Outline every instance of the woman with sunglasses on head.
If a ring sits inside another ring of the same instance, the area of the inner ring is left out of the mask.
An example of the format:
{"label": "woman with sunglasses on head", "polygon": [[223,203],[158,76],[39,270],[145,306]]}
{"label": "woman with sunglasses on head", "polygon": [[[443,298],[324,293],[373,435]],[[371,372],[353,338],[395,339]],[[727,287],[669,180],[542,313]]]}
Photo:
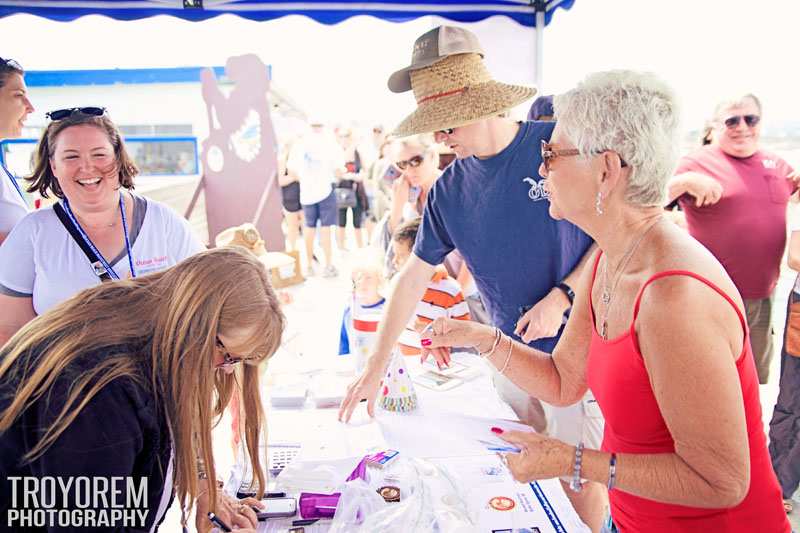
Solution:
{"label": "woman with sunglasses on head", "polygon": [[[263,507],[256,498],[238,502],[224,495],[210,479],[215,479],[211,429],[234,393],[238,394],[244,413],[243,439],[258,482],[259,499],[266,487],[258,444],[266,423],[260,397],[258,364],[274,355],[286,323],[264,266],[253,254],[235,247],[223,247],[194,255],[176,266],[157,273],[85,289],[25,326],[0,350],[0,508],[4,520],[23,504],[12,497],[14,479],[54,477],[63,481],[54,505],[84,518],[86,511],[104,512],[120,501],[128,512],[134,505],[123,497],[113,500],[79,491],[78,476],[107,480],[120,476],[140,487],[145,479],[144,499],[136,508],[149,511],[135,521],[79,530],[84,531],[156,531],[175,494],[183,511],[196,505],[196,528],[203,533],[213,528],[206,514],[211,511],[230,527],[255,529],[257,522],[252,506]],[[41,528],[17,528],[27,531],[67,531],[80,524],[59,524]],[[80,504],[88,495],[94,503],[86,510]]]}
{"label": "woman with sunglasses on head", "polygon": [[0,248],[0,346],[24,324],[83,289],[107,280],[131,278],[165,269],[204,249],[186,221],[161,203],[133,194],[134,178],[138,171],[126,148],[118,128],[100,106],[59,110],[48,113],[50,121],[39,141],[33,175],[27,178],[30,191],[36,191],[45,198],[53,195],[59,200],[55,205],[30,213],[20,221]]}
{"label": "woman with sunglasses on head", "polygon": [[[24,123],[28,116],[34,109],[28,97],[27,90],[24,80],[24,69],[14,60],[0,58],[0,140],[17,138],[21,136]],[[20,186],[11,171],[0,160],[0,245],[4,241],[10,231],[28,213],[28,206]]]}
{"label": "woman with sunglasses on head", "polygon": [[514,341],[495,328],[447,319],[437,319],[421,343],[429,349],[457,345],[475,345],[485,358],[524,390],[549,403],[560,406],[574,404],[590,389],[606,421],[599,450],[532,433],[494,431],[521,450],[504,456],[512,475],[522,482],[568,475],[572,490],[581,492],[586,479],[608,486],[612,520],[620,532],[789,532],[791,528],[781,504],[781,491],[770,462],[762,418],[758,381],[743,303],[732,280],[710,252],[663,216],[664,191],[675,164],[679,110],[674,92],[654,75],[627,71],[593,73],[573,89],[553,99],[557,122],[549,142],[542,141],[540,175],[547,178],[550,216],[574,223],[594,239],[600,250],[582,271],[568,323],[552,355]]}

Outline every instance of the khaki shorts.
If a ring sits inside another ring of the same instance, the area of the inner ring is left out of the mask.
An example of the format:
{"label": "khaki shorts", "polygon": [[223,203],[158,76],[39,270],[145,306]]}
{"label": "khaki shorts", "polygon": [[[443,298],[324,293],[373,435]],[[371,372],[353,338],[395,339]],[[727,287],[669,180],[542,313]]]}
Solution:
{"label": "khaki shorts", "polygon": [[751,344],[760,384],[768,383],[770,365],[774,350],[772,318],[773,296],[762,299],[745,299],[744,303]]}

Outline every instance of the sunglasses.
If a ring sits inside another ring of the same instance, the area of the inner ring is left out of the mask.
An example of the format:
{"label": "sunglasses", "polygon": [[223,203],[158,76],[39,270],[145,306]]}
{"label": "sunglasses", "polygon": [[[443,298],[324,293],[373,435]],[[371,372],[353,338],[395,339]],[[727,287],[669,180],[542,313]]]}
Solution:
{"label": "sunglasses", "polygon": [[[580,154],[579,149],[556,149],[552,148],[551,144],[543,140],[541,142],[541,158],[546,171],[549,172],[552,160],[559,156],[564,157],[575,156]],[[623,168],[628,166],[626,162],[620,156],[620,166]]]}
{"label": "sunglasses", "polygon": [[449,136],[453,134],[455,130],[455,128],[445,128],[447,129],[438,130],[437,134],[438,133],[441,133],[446,135]]}
{"label": "sunglasses", "polygon": [[73,108],[68,108],[51,111],[46,113],[46,117],[53,121],[62,120],[71,116],[74,114],[81,114],[91,116],[103,116],[106,112],[106,108],[102,107],[75,107]]}
{"label": "sunglasses", "polygon": [[746,115],[736,115],[726,118],[723,122],[727,128],[732,129],[738,126],[743,118],[746,125],[751,128],[756,126],[760,121],[760,116],[751,114]]}
{"label": "sunglasses", "polygon": [[415,156],[407,160],[399,161],[395,162],[395,166],[396,166],[402,171],[406,170],[408,167],[415,168],[420,166],[424,160],[424,154]]}
{"label": "sunglasses", "polygon": [[223,343],[217,335],[216,340],[216,345],[217,349],[219,349],[223,356],[223,362],[216,367],[219,368],[227,368],[235,366],[237,364],[248,361],[256,358],[252,358],[233,357],[231,353],[227,349]]}
{"label": "sunglasses", "polygon": [[1,57],[0,58],[0,65],[2,65],[2,67],[6,67],[8,68],[22,71],[23,69],[19,63],[12,59],[5,59]]}

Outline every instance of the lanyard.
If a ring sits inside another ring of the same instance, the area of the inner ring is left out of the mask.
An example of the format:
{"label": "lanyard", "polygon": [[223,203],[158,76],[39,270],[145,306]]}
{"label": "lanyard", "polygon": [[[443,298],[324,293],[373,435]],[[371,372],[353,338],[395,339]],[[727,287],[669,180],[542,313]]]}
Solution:
{"label": "lanyard", "polygon": [[7,168],[4,164],[0,163],[3,169],[19,194],[25,205],[27,206],[27,201],[20,187],[15,178]]}
{"label": "lanyard", "polygon": [[[119,281],[120,278],[93,243],[81,226],[71,211],[68,200],[65,197],[62,201],[66,212],[70,220],[77,229],[84,241],[95,254],[110,277]],[[129,239],[128,228],[126,220],[124,203],[122,193],[120,193],[119,203],[124,235],[126,249],[131,275],[132,277],[136,278]]]}

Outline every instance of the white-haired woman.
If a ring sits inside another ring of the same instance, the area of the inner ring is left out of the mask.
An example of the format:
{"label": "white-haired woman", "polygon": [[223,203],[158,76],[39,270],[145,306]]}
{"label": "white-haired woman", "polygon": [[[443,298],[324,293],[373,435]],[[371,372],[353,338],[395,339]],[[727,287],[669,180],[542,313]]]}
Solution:
{"label": "white-haired woman", "polygon": [[620,531],[674,532],[679,531],[791,531],[781,503],[781,494],[767,452],[758,393],[758,383],[741,298],[719,262],[684,231],[665,221],[662,209],[666,183],[674,168],[678,114],[674,93],[653,75],[622,71],[593,74],[576,88],[555,98],[557,125],[550,143],[542,146],[543,163],[539,173],[549,181],[552,217],[570,220],[592,236],[600,248],[579,284],[569,323],[552,357],[510,339],[485,326],[439,319],[425,343],[428,347],[471,344],[486,352],[495,347],[487,359],[536,397],[561,406],[576,403],[590,387],[606,419],[602,450],[587,450],[536,434],[509,432],[501,435],[523,451],[506,456],[513,477],[524,481],[570,475],[577,490],[582,478],[609,485],[612,518]]}

